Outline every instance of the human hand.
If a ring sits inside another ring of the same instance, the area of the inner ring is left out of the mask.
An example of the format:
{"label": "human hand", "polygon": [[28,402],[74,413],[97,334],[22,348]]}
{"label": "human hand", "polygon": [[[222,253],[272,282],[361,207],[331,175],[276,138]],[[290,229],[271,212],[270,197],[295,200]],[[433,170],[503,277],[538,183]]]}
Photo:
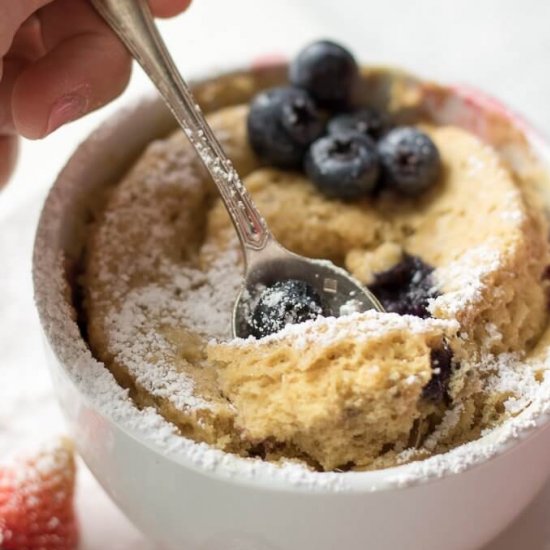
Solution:
{"label": "human hand", "polygon": [[[0,0],[0,186],[7,181],[15,163],[18,135],[33,139],[42,138],[64,124],[102,106],[120,94],[127,85],[131,70],[131,60],[127,51],[86,0]],[[153,13],[160,17],[170,17],[184,10],[192,0],[150,0]]]}

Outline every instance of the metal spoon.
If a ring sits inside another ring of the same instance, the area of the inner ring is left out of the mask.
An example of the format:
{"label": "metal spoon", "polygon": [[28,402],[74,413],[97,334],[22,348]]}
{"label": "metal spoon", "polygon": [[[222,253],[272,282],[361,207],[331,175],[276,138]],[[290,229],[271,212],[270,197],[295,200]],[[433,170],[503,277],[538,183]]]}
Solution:
{"label": "metal spoon", "polygon": [[166,103],[199,155],[215,182],[241,242],[245,263],[245,273],[243,285],[234,307],[232,323],[233,335],[241,337],[247,337],[249,306],[261,288],[282,280],[295,279],[309,283],[317,292],[321,298],[325,314],[337,317],[348,311],[383,310],[377,298],[344,270],[327,261],[309,259],[290,252],[277,242],[269,230],[265,220],[257,209],[196,103],[189,88],[179,73],[154,23],[153,18],[146,0],[91,0],[94,6],[116,33],[156,86]]}

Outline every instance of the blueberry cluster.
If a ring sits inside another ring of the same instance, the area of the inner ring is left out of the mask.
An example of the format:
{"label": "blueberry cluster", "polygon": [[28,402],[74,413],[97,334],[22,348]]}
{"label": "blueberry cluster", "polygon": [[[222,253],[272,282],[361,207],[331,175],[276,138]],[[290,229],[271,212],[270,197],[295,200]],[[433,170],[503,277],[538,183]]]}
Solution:
{"label": "blueberry cluster", "polygon": [[431,299],[436,298],[438,294],[432,279],[433,267],[424,262],[421,258],[405,253],[403,260],[391,268],[377,274],[374,283],[368,287],[376,296],[386,311],[406,315],[411,315],[422,318],[430,317],[428,306]]}
{"label": "blueberry cluster", "polygon": [[308,45],[289,65],[289,85],[266,90],[257,95],[252,102],[248,119],[248,133],[251,146],[258,155],[272,166],[288,169],[303,169],[314,184],[327,196],[349,200],[364,197],[381,187],[391,188],[405,195],[414,196],[429,188],[437,180],[440,170],[440,157],[437,149],[428,135],[413,127],[392,127],[386,114],[370,108],[353,109],[353,98],[359,79],[359,68],[352,54],[341,45],[325,40]]}

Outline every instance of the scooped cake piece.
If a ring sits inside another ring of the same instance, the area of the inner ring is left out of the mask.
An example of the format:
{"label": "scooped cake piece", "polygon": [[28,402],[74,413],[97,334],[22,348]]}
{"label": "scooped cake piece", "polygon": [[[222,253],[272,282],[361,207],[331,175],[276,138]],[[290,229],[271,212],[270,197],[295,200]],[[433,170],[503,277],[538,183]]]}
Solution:
{"label": "scooped cake piece", "polygon": [[431,411],[429,399],[423,400],[423,394],[433,375],[432,357],[444,345],[445,323],[432,320],[425,322],[411,316],[385,315],[371,313],[341,317],[335,321],[324,319],[307,322],[306,326],[289,326],[279,333],[259,340],[233,341],[211,345],[208,350],[208,357],[218,363],[220,388],[237,409],[235,427],[243,431],[242,436],[255,444],[269,442],[275,447],[280,444],[297,449],[326,470],[350,466],[359,467],[369,465],[388,451],[404,450],[410,443],[415,423]]}

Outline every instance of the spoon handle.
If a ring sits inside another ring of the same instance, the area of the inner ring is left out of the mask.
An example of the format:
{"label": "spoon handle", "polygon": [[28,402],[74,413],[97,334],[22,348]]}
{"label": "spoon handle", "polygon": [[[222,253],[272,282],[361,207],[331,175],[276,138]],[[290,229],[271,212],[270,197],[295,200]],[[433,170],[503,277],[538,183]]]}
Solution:
{"label": "spoon handle", "polygon": [[214,180],[241,241],[246,256],[255,251],[263,250],[272,239],[264,218],[258,211],[230,161],[227,157],[196,102],[188,86],[178,71],[157,29],[146,0],[92,0],[93,5],[123,42],[155,85]]}

